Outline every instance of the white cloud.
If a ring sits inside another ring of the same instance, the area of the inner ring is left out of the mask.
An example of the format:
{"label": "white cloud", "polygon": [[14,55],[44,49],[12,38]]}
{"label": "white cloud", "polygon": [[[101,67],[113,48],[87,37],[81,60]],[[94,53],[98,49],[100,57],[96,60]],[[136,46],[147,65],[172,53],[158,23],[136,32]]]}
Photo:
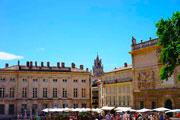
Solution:
{"label": "white cloud", "polygon": [[0,52],[0,60],[10,60],[23,59],[25,57],[16,55],[10,53],[4,52]]}

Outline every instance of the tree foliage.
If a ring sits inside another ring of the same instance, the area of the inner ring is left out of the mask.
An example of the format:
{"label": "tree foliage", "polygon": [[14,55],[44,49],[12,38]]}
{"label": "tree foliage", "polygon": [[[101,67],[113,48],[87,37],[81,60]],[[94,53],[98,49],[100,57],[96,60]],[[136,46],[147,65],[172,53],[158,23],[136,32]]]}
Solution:
{"label": "tree foliage", "polygon": [[[180,65],[180,12],[175,12],[172,16],[172,17],[165,20],[163,19],[159,20],[157,24],[156,23],[157,31],[158,32],[156,32],[159,38],[159,43],[158,43],[161,47],[160,59],[163,65],[160,71],[160,76],[162,80],[167,80],[167,78],[171,76],[174,71],[175,67],[179,65]],[[178,75],[179,81],[180,79],[180,75]]]}

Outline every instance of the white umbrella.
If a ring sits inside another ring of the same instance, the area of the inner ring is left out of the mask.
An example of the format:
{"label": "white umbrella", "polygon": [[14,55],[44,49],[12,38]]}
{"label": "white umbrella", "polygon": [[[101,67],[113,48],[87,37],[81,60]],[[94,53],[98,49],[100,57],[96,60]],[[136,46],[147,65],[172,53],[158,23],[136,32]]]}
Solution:
{"label": "white umbrella", "polygon": [[155,111],[162,112],[170,110],[170,109],[162,107],[154,109],[153,110]]}
{"label": "white umbrella", "polygon": [[73,110],[69,108],[68,108],[64,108],[63,111],[65,112],[69,112]]}
{"label": "white umbrella", "polygon": [[100,112],[104,111],[98,108],[94,109],[93,107],[91,110],[93,112],[102,113]]}
{"label": "white umbrella", "polygon": [[62,112],[63,110],[63,108],[57,108],[56,111],[58,112]]}
{"label": "white umbrella", "polygon": [[129,111],[132,112],[136,112],[136,110],[129,108],[131,109],[122,110],[118,110],[115,112],[125,112]]}
{"label": "white umbrella", "polygon": [[72,111],[75,112],[79,112],[80,110],[80,108],[73,108]]}
{"label": "white umbrella", "polygon": [[165,112],[165,113],[176,112],[178,112],[176,113],[180,112],[180,109],[173,109],[175,110],[170,110]]}
{"label": "white umbrella", "polygon": [[130,111],[131,107],[118,107],[114,109],[116,110],[114,111]]}
{"label": "white umbrella", "polygon": [[136,112],[138,110],[133,109],[128,110],[131,112]]}
{"label": "white umbrella", "polygon": [[100,109],[105,110],[110,110],[114,109],[114,107],[104,106]]}
{"label": "white umbrella", "polygon": [[85,109],[87,112],[92,110],[89,108],[85,108]]}
{"label": "white umbrella", "polygon": [[87,112],[92,110],[89,108],[79,108],[79,112]]}
{"label": "white umbrella", "polygon": [[49,112],[49,108],[46,108],[41,111],[45,112]]}
{"label": "white umbrella", "polygon": [[48,112],[57,112],[57,108],[48,108]]}
{"label": "white umbrella", "polygon": [[120,110],[115,111],[118,113],[120,112],[124,112]]}
{"label": "white umbrella", "polygon": [[137,112],[148,112],[153,110],[144,108],[136,111]]}

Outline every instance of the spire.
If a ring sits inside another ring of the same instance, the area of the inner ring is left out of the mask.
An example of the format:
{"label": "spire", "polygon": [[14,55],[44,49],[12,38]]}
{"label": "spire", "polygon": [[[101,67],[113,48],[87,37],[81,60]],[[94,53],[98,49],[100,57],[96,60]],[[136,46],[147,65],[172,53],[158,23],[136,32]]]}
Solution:
{"label": "spire", "polygon": [[94,59],[93,72],[94,76],[100,76],[103,72],[103,68],[102,61],[99,57],[98,53],[97,52],[97,56],[95,60]]}
{"label": "spire", "polygon": [[136,40],[132,35],[132,45],[135,45],[136,44]]}
{"label": "spire", "polygon": [[97,58],[95,59],[99,60],[99,56],[97,51]]}

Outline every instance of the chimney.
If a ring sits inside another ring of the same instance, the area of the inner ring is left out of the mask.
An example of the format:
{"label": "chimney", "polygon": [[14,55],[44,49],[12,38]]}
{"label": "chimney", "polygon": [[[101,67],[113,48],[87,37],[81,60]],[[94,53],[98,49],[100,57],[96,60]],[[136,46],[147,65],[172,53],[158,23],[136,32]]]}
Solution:
{"label": "chimney", "polygon": [[37,67],[37,61],[35,61],[35,67]]}
{"label": "chimney", "polygon": [[86,68],[86,72],[89,72],[89,70],[90,69]]}
{"label": "chimney", "polygon": [[71,66],[73,68],[75,68],[75,63],[72,63]]}
{"label": "chimney", "polygon": [[8,68],[9,66],[9,64],[7,62],[5,65],[5,68]]}
{"label": "chimney", "polygon": [[20,61],[18,59],[18,67],[20,65]]}
{"label": "chimney", "polygon": [[29,67],[29,61],[27,61],[26,64],[27,67]]}
{"label": "chimney", "polygon": [[65,63],[63,62],[61,62],[61,67],[64,68],[65,68]]}
{"label": "chimney", "polygon": [[59,68],[60,67],[60,63],[58,61],[57,63],[57,67]]}
{"label": "chimney", "polygon": [[47,62],[47,67],[50,67],[50,62]]}
{"label": "chimney", "polygon": [[33,62],[31,60],[30,62],[30,67],[34,66],[33,65]]}
{"label": "chimney", "polygon": [[124,63],[124,67],[127,67],[128,66],[126,62]]}
{"label": "chimney", "polygon": [[80,69],[83,70],[83,65],[80,65]]}
{"label": "chimney", "polygon": [[44,63],[42,61],[41,63],[41,67],[44,67]]}

